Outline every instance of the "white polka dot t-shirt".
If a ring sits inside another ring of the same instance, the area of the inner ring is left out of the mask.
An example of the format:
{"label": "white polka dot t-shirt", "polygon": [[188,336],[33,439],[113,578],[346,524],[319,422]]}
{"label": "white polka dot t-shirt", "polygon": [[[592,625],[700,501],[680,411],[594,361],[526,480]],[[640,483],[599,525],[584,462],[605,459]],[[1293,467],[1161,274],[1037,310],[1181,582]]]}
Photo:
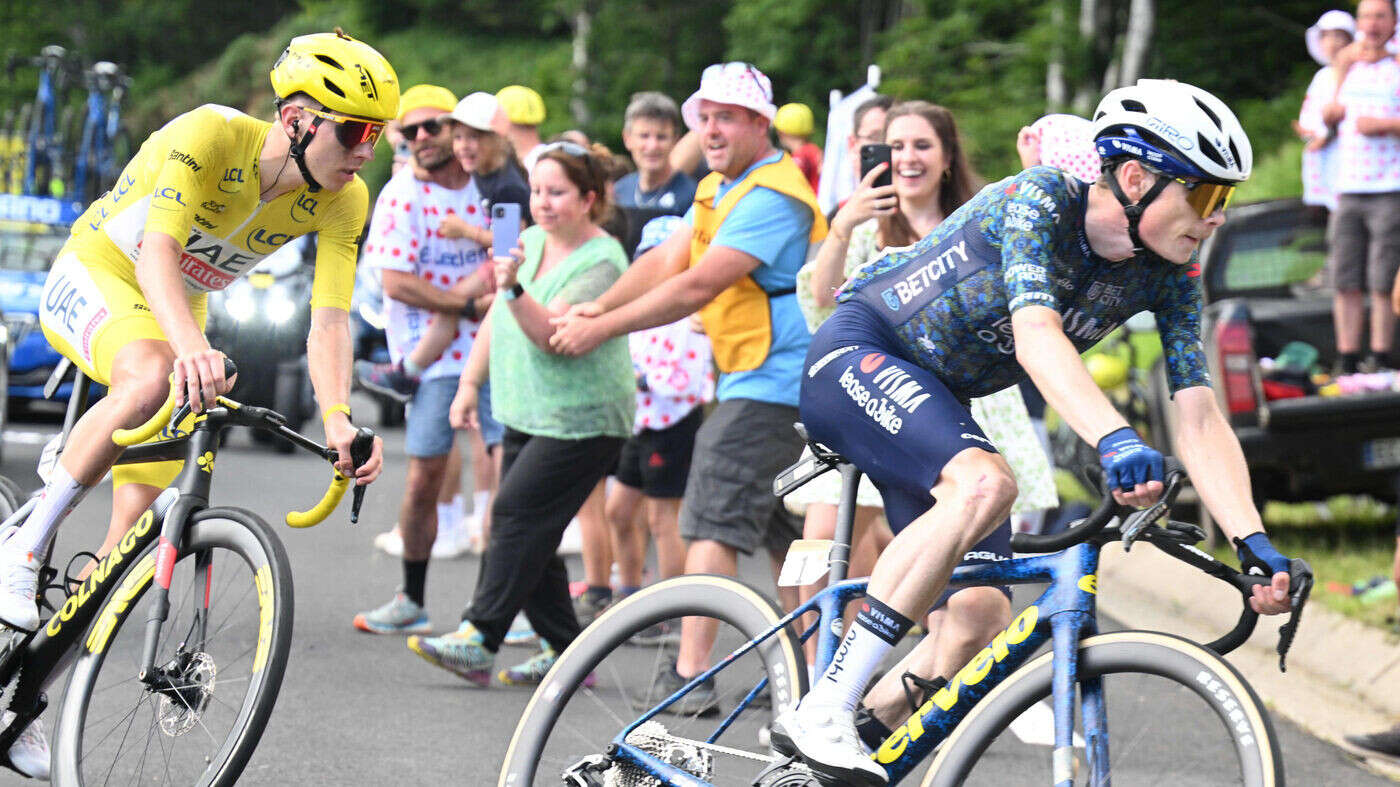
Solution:
{"label": "white polka dot t-shirt", "polygon": [[714,397],[715,381],[710,344],[707,335],[691,329],[689,317],[669,324],[635,332],[629,335],[629,349],[638,386],[634,433],[649,429],[659,431],[675,424],[695,409]]}
{"label": "white polka dot t-shirt", "polygon": [[[438,227],[446,215],[457,215],[471,225],[485,227],[487,222],[474,181],[457,191],[416,179],[410,167],[405,167],[390,179],[378,197],[364,247],[364,261],[385,270],[408,272],[445,289],[475,272],[489,257],[489,250],[470,240],[444,237]],[[434,312],[385,297],[386,332],[391,358],[397,362],[412,351],[422,337]],[[444,354],[423,373],[423,379],[460,374],[480,323],[458,318],[456,336]]]}
{"label": "white polka dot t-shirt", "polygon": [[1400,191],[1400,138],[1393,135],[1363,135],[1356,130],[1356,118],[1363,117],[1400,118],[1400,64],[1393,58],[1387,57],[1374,63],[1359,62],[1352,65],[1343,82],[1338,98],[1347,111],[1338,131],[1338,193],[1379,193]]}

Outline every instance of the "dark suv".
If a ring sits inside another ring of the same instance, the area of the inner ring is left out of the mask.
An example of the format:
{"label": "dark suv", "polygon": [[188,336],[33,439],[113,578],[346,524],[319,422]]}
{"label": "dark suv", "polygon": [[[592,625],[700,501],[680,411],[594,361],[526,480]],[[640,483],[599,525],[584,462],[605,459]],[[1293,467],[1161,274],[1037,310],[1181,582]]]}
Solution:
{"label": "dark suv", "polygon": [[[1400,468],[1400,392],[1388,391],[1330,397],[1314,395],[1268,401],[1264,395],[1259,358],[1276,357],[1288,342],[1303,341],[1318,350],[1320,367],[1330,370],[1335,360],[1332,293],[1322,276],[1326,256],[1325,215],[1294,200],[1279,200],[1232,208],[1228,220],[1201,248],[1203,300],[1202,336],[1217,397],[1241,443],[1250,470],[1255,500],[1311,500],[1342,493],[1366,493],[1392,502],[1396,497],[1396,475]],[[1165,397],[1165,377],[1160,368],[1153,371],[1154,404],[1168,421],[1172,410]]]}

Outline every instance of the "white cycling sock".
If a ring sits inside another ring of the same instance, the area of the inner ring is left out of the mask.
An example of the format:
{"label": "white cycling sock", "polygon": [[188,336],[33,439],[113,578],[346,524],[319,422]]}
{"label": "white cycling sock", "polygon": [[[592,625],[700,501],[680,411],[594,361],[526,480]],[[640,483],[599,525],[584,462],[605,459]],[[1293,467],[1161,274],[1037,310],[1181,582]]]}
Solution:
{"label": "white cycling sock", "polygon": [[861,605],[854,622],[827,669],[814,684],[802,703],[804,707],[824,706],[837,708],[848,713],[853,713],[858,705],[874,672],[893,647],[912,626],[912,621],[873,597],[868,597]]}
{"label": "white cycling sock", "polygon": [[40,498],[22,526],[7,542],[7,547],[39,555],[46,551],[63,519],[76,507],[91,488],[79,484],[59,462],[54,468]]}
{"label": "white cycling sock", "polygon": [[454,517],[451,503],[444,503],[440,502],[436,504],[438,524],[437,533],[439,538],[455,534],[458,528],[458,520]]}

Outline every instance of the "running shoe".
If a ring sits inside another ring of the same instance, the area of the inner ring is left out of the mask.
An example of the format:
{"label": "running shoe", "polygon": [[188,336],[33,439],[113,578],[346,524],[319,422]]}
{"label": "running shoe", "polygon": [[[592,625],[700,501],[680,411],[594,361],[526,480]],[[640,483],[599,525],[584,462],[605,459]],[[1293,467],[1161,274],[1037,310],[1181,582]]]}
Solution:
{"label": "running shoe", "polygon": [[411,600],[401,591],[397,591],[389,602],[373,610],[356,614],[352,622],[356,629],[372,634],[426,634],[432,631],[428,616],[424,607]]}
{"label": "running shoe", "polygon": [[1400,764],[1400,723],[1388,729],[1373,734],[1344,736],[1342,746],[1346,750],[1359,756],[1381,759],[1396,764]]}
{"label": "running shoe", "polygon": [[407,641],[408,648],[428,662],[452,673],[483,689],[489,685],[495,655],[484,647],[483,637],[471,623],[464,621],[457,631],[437,637],[410,636]]}
{"label": "running shoe", "polygon": [[419,385],[419,379],[406,373],[400,363],[375,363],[365,360],[355,361],[354,370],[355,380],[358,385],[369,391],[406,404],[411,400]]}
{"label": "running shoe", "polygon": [[[633,697],[630,702],[633,709],[640,712],[649,710],[682,689],[692,679],[679,676],[674,660],[660,664],[649,694],[643,693]],[[704,717],[718,714],[720,710],[714,680],[711,676],[661,711],[673,715]]]}
{"label": "running shoe", "polygon": [[539,643],[539,638],[522,611],[515,617],[509,630],[505,636],[503,642],[506,646],[519,647],[531,647]]}
{"label": "running shoe", "polygon": [[581,627],[588,627],[598,616],[612,604],[613,600],[611,590],[597,591],[590,588],[573,601],[575,614]]}
{"label": "running shoe", "polygon": [[651,625],[633,634],[628,640],[628,644],[639,646],[674,645],[680,643],[680,634],[679,621],[666,620]]}

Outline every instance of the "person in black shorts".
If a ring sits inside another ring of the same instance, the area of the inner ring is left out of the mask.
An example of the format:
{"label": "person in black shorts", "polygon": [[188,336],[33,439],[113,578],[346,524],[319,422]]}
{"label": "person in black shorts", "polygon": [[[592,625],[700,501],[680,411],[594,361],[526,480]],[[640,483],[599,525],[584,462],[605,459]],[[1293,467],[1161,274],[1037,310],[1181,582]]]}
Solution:
{"label": "person in black shorts", "polygon": [[[617,594],[621,598],[640,588],[646,554],[646,536],[649,531],[657,549],[658,578],[664,579],[684,573],[686,548],[679,532],[679,516],[697,433],[702,420],[702,405],[713,397],[715,387],[709,339],[694,329],[688,317],[676,322],[629,334],[629,344],[637,382],[637,407],[634,434],[623,447],[615,475],[617,481],[607,497],[606,514],[613,533],[614,553],[621,582]],[[641,254],[668,238],[683,221],[677,216],[661,216],[646,223],[636,254]],[[634,641],[645,645],[678,639],[679,627],[665,620],[635,635]],[[647,528],[638,527],[638,517],[643,511]]]}

